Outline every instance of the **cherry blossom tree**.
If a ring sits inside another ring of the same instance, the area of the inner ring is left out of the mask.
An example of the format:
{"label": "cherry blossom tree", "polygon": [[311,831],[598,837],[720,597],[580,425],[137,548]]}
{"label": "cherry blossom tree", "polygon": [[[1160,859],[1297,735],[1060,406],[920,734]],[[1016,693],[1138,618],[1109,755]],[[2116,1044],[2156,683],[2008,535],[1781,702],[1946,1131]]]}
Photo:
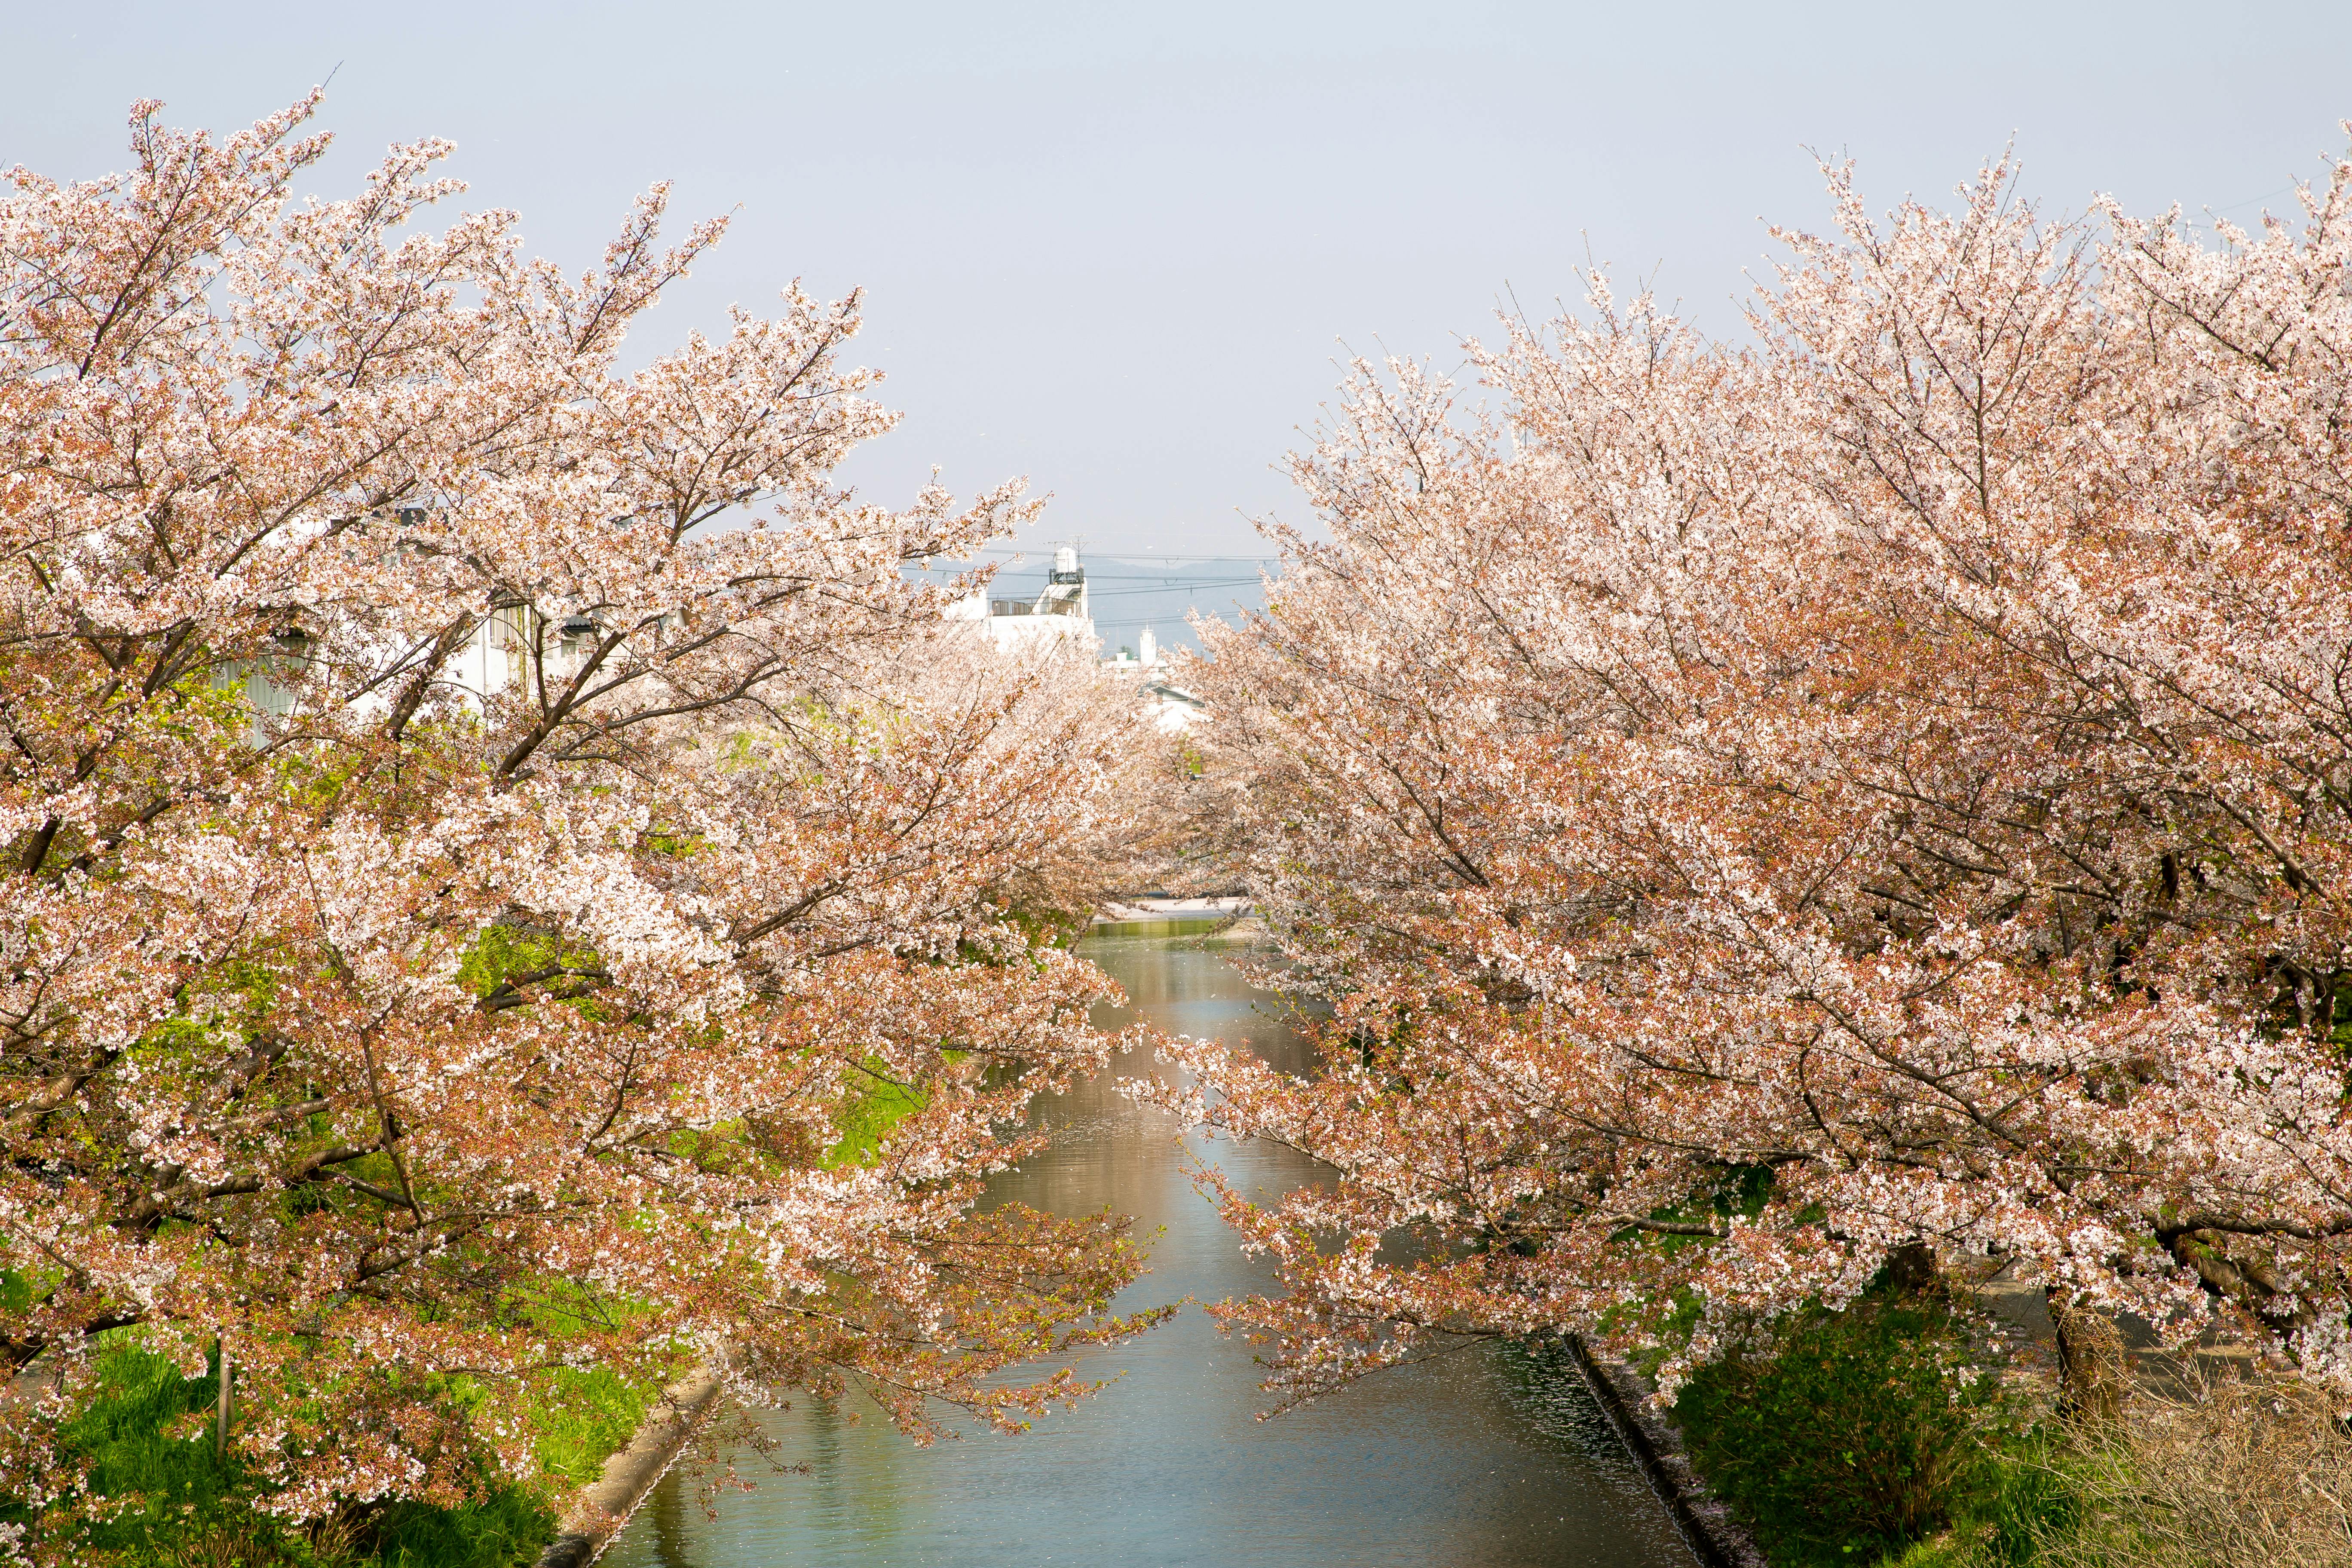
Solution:
{"label": "cherry blossom tree", "polygon": [[1732,1334],[1810,1300],[1848,1301],[1889,1263],[1996,1256],[2049,1289],[2075,1399],[2094,1407],[2116,1397],[2105,1314],[2133,1310],[2186,1336],[2221,1310],[2336,1385],[2352,1387],[2352,1137],[2346,1097],[2352,979],[2352,162],[2303,194],[2304,221],[2200,237],[2177,215],[2047,222],[2016,199],[2007,163],[1987,168],[1949,214],[1910,203],[1878,221],[1833,168],[1834,234],[1778,233],[1791,255],[1753,307],[1749,346],[1706,343],[1644,296],[1622,303],[1595,278],[1588,312],[1472,347],[1483,403],[1408,363],[1360,364],[1319,442],[1293,466],[1328,537],[1273,530],[1286,562],[1262,615],[1207,632],[1208,660],[1188,673],[1217,708],[1195,806],[1213,858],[1250,876],[1280,945],[1275,977],[1329,1004],[1321,1073],[1301,1080],[1205,1042],[1177,1048],[1196,1086],[1159,1092],[1211,1127],[1289,1142],[1336,1167],[1334,1181],[1267,1205],[1223,1191],[1226,1215],[1279,1265],[1288,1294],[1228,1310],[1275,1346],[1273,1387],[1302,1398],[1464,1335],[1579,1331],[1623,1346],[1654,1342],[1676,1304],[1698,1313],[1668,1384]]}
{"label": "cherry blossom tree", "polygon": [[[1130,730],[1071,659],[987,658],[939,613],[966,584],[929,585],[906,563],[961,556],[1034,512],[1013,485],[960,505],[935,488],[892,511],[833,483],[842,456],[894,422],[842,356],[859,309],[803,295],[625,370],[624,334],[721,230],[663,243],[664,191],[643,197],[597,268],[575,279],[523,255],[507,212],[423,221],[459,187],[434,175],[443,143],[395,147],[353,198],[294,200],[291,184],[321,156],[311,99],[218,142],[133,110],[131,172],[76,184],[15,169],[0,209],[0,832],[11,858],[0,910],[0,1246],[8,1359],[46,1380],[5,1425],[6,1490],[68,1515],[79,1480],[54,1437],[86,1393],[94,1335],[130,1334],[200,1373],[215,1344],[236,1369],[233,1445],[293,1519],[376,1498],[457,1499],[487,1462],[530,1473],[529,1441],[499,1393],[557,1364],[658,1368],[697,1353],[744,1392],[858,1381],[919,1438],[955,1406],[1002,1427],[1084,1389],[1066,1370],[1024,1381],[1007,1370],[1139,1326],[1105,1310],[1139,1265],[1120,1222],[975,1205],[982,1178],[1022,1154],[1024,1101],[1104,1059],[1087,1010],[1112,988],[1026,918],[1121,834],[1108,784]],[[880,1095],[903,1113],[874,1148],[854,1151],[843,1130]]]}

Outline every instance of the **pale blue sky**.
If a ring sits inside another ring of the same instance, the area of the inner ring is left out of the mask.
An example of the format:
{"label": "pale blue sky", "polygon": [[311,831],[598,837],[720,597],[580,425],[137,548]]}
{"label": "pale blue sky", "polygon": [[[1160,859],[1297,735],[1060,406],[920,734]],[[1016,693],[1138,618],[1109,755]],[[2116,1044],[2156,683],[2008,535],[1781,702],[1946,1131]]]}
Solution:
{"label": "pale blue sky", "polygon": [[655,338],[714,321],[730,300],[758,307],[795,274],[825,294],[869,289],[862,357],[884,368],[907,422],[851,470],[877,500],[902,500],[935,461],[960,490],[1017,473],[1056,496],[1041,537],[1082,536],[1099,552],[1260,553],[1243,514],[1296,510],[1273,465],[1331,390],[1339,342],[1458,361],[1457,335],[1485,331],[1507,284],[1531,310],[1574,290],[1585,247],[1625,274],[1649,272],[1706,327],[1736,330],[1736,300],[1768,246],[1759,218],[1817,225],[1826,213],[1806,146],[1856,154],[1874,205],[1910,191],[1942,195],[2015,133],[2031,194],[2071,210],[2102,189],[2141,209],[2177,201],[2250,217],[2346,141],[2336,121],[2352,114],[2352,5],[48,5],[0,1],[0,159],[72,177],[121,166],[128,101],[163,97],[173,122],[226,128],[284,104],[341,63],[323,116],[340,142],[324,184],[344,190],[391,139],[450,136],[471,205],[517,207],[532,247],[576,267],[591,261],[638,188],[673,176],[682,216],[740,207],[727,244],[647,326]]}

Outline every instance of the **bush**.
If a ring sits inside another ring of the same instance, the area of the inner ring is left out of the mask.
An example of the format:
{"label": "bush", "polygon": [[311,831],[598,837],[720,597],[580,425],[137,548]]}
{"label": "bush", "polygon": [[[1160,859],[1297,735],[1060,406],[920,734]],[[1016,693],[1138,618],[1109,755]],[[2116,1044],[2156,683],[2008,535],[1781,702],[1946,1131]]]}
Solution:
{"label": "bush", "polygon": [[1700,1371],[1683,1390],[1675,1412],[1694,1461],[1712,1487],[1747,1520],[1759,1544],[1776,1563],[1799,1565],[1865,1563],[1910,1552],[2000,1489],[1990,1446],[2001,1408],[1995,1379],[1970,1368],[1971,1345],[1962,1325],[1940,1297],[1901,1299],[1874,1293],[1843,1310],[1811,1310],[1783,1322],[1770,1338]]}
{"label": "bush", "polygon": [[[291,1526],[261,1510],[268,1491],[241,1464],[219,1458],[205,1418],[215,1405],[217,1373],[185,1379],[169,1358],[125,1344],[99,1352],[97,1395],[63,1434],[68,1449],[87,1462],[91,1505],[70,1541],[51,1538],[41,1550],[90,1568],[507,1568],[530,1562],[553,1533],[554,1515],[544,1500],[528,1491],[484,1479],[477,1501],[451,1510],[408,1502],[355,1511],[313,1528]],[[552,1423],[551,1471],[579,1468],[566,1446],[605,1440],[627,1393],[598,1386],[567,1421]],[[33,1525],[32,1511],[16,1506],[0,1511],[9,1522]]]}
{"label": "bush", "polygon": [[1961,1503],[1957,1529],[1881,1563],[1879,1568],[2319,1568],[2352,1563],[2352,1436],[2326,1391],[2297,1380],[2261,1373],[2208,1379],[2191,1366],[2185,1373],[2186,1389],[2170,1395],[2137,1389],[2112,1426],[2052,1428],[1987,1451],[1988,1486]]}
{"label": "bush", "polygon": [[1701,1473],[1743,1516],[1772,1562],[1791,1568],[1874,1563],[1880,1568],[2336,1568],[2352,1563],[2352,1434],[2323,1389],[2269,1374],[2206,1379],[2189,1370],[2186,1391],[2171,1397],[2139,1389],[2114,1426],[2015,1428],[1989,1379],[1969,1374],[1966,1328],[1943,1302],[1869,1298],[1843,1312],[1810,1310],[1748,1352],[1703,1370],[1685,1390],[1675,1412]]}

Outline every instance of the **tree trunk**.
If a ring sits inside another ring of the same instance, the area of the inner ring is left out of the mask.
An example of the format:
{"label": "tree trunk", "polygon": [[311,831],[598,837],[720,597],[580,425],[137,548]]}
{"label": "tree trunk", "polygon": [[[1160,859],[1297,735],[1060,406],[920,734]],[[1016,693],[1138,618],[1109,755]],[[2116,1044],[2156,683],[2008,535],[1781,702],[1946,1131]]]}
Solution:
{"label": "tree trunk", "polygon": [[2069,1418],[2091,1425],[2106,1425],[2118,1420],[2128,1388],[2128,1371],[2122,1338],[2111,1316],[2071,1291],[2053,1289],[2048,1294],[2048,1309],[2055,1329],[2061,1379],[2061,1408]]}
{"label": "tree trunk", "polygon": [[218,1364],[215,1446],[217,1458],[225,1462],[227,1449],[231,1412],[231,1366],[226,1337],[224,1331],[216,1336]]}
{"label": "tree trunk", "polygon": [[1882,1278],[1885,1284],[1902,1297],[1916,1297],[1923,1294],[1939,1285],[1941,1277],[1933,1247],[1912,1241],[1889,1253],[1882,1268]]}

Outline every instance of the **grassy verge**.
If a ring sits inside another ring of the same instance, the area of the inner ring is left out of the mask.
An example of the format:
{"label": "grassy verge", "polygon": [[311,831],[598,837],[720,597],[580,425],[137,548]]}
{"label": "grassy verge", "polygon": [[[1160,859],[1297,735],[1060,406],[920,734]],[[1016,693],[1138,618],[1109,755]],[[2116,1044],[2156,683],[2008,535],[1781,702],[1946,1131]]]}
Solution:
{"label": "grassy verge", "polygon": [[[346,1513],[315,1527],[290,1526],[267,1511],[269,1489],[236,1458],[217,1451],[209,1418],[217,1394],[216,1369],[192,1380],[163,1356],[119,1343],[99,1352],[99,1395],[64,1433],[66,1449],[89,1466],[88,1493],[78,1523],[58,1538],[59,1519],[49,1519],[44,1554],[93,1568],[498,1568],[530,1560],[551,1535],[554,1515],[543,1491],[483,1479],[475,1500],[454,1510],[404,1503]],[[31,1524],[29,1510],[5,1510],[12,1522]]]}
{"label": "grassy verge", "polygon": [[1738,1514],[1778,1568],[2220,1568],[2256,1563],[2287,1568],[2352,1563],[2352,1435],[2319,1390],[2263,1375],[2197,1381],[2169,1396],[2140,1390],[2114,1426],[2076,1426],[1998,1375],[1985,1338],[1960,1306],[1935,1289],[1908,1295],[1876,1289],[1843,1310],[1800,1313],[1693,1378],[1673,1410],[1697,1469]]}
{"label": "grassy verge", "polygon": [[[269,1511],[270,1487],[234,1455],[219,1454],[212,1423],[217,1390],[216,1363],[201,1377],[186,1378],[173,1362],[118,1337],[97,1354],[98,1395],[63,1434],[67,1459],[88,1467],[87,1489],[40,1522],[38,1557],[96,1568],[504,1568],[531,1562],[552,1536],[560,1499],[596,1476],[605,1457],[626,1443],[652,1405],[665,1377],[654,1373],[634,1381],[609,1369],[553,1369],[500,1394],[501,1414],[520,1419],[531,1437],[541,1473],[527,1483],[479,1470],[470,1500],[453,1509],[410,1502],[348,1507],[313,1525],[289,1525]],[[446,1397],[488,1415],[491,1398],[481,1387],[452,1381]],[[34,1526],[33,1511],[20,1506],[0,1506],[0,1522]]]}
{"label": "grassy verge", "polygon": [[[1675,1411],[1696,1468],[1741,1515],[1773,1562],[1800,1568],[1872,1563],[1902,1553],[2000,1504],[2003,1452],[2032,1442],[2029,1414],[2014,1406],[1962,1318],[1939,1293],[1906,1297],[1880,1289],[1838,1311],[1815,1309],[1779,1324],[1700,1372],[1683,1390]],[[1992,1561],[2021,1561],[2005,1534]]]}
{"label": "grassy verge", "polygon": [[854,1092],[835,1116],[839,1140],[822,1153],[821,1163],[827,1169],[865,1163],[875,1155],[887,1131],[907,1115],[922,1107],[926,1100],[919,1090],[891,1080],[874,1070],[862,1091]]}

